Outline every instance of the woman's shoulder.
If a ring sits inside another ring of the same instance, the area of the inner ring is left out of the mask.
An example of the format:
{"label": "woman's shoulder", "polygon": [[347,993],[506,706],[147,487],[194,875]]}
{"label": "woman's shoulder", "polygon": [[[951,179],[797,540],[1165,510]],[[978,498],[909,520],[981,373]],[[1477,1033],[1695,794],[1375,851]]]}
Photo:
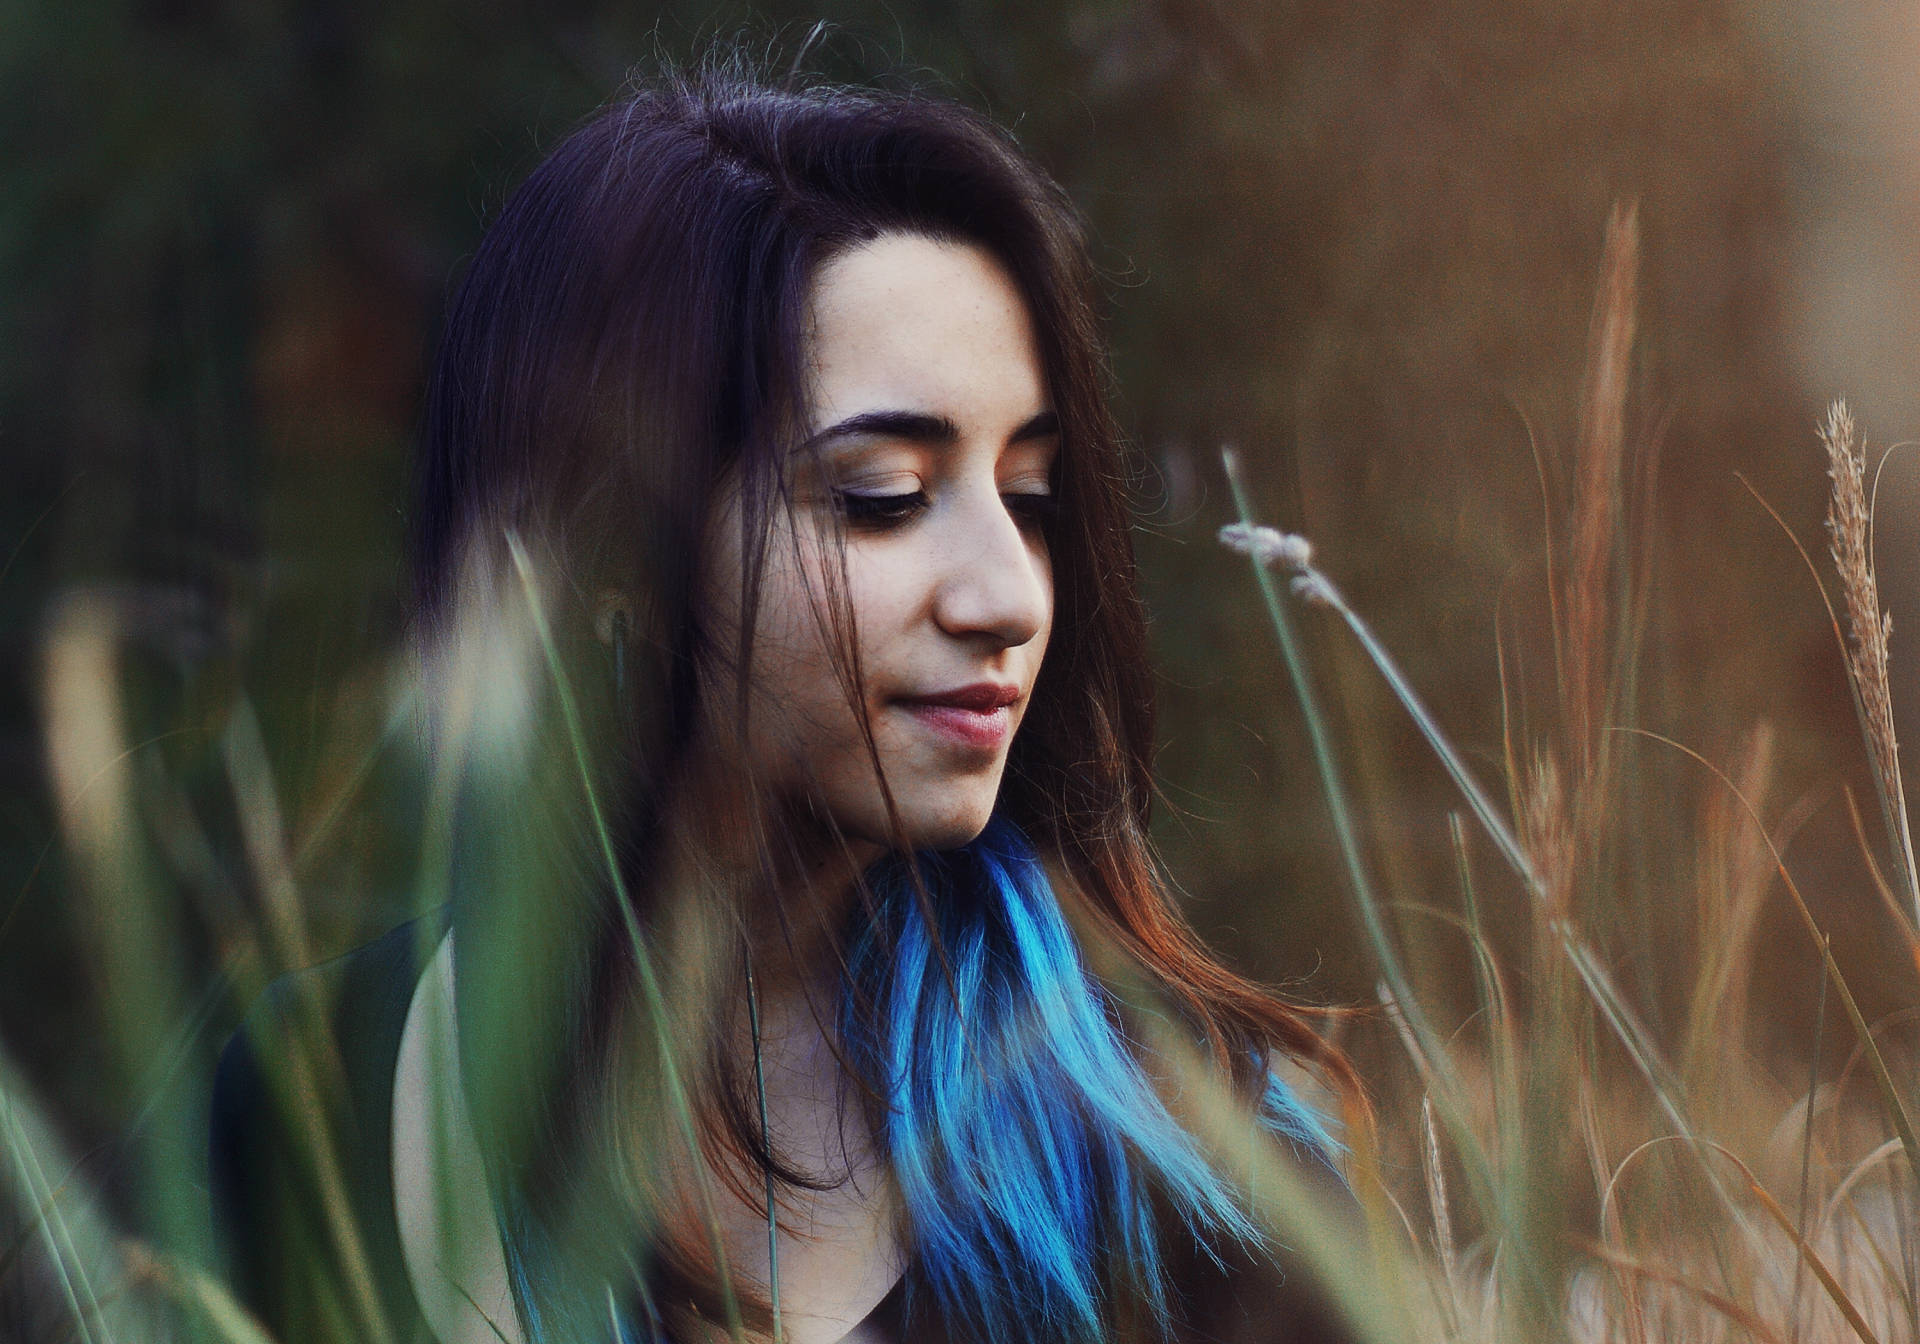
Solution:
{"label": "woman's shoulder", "polygon": [[365,1318],[377,1313],[405,1339],[413,1304],[402,1272],[391,1188],[391,1119],[394,1070],[410,1000],[445,926],[444,914],[409,921],[350,954],[273,980],[222,1052],[214,1080],[209,1115],[209,1188],[217,1235],[227,1250],[235,1290],[281,1339],[376,1337]]}

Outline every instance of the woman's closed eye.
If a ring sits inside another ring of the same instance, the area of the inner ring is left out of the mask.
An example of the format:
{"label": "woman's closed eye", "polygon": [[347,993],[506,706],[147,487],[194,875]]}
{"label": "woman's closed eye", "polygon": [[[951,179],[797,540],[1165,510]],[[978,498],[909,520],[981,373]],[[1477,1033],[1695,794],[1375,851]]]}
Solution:
{"label": "woman's closed eye", "polygon": [[837,490],[835,496],[837,505],[849,526],[872,530],[882,530],[906,524],[919,515],[929,504],[927,493],[919,490],[904,492],[879,492],[848,490]]}
{"label": "woman's closed eye", "polygon": [[1023,528],[1040,528],[1052,522],[1058,515],[1058,498],[1049,491],[1014,491],[1003,494],[1002,499],[1009,511]]}
{"label": "woman's closed eye", "polygon": [[[834,492],[836,505],[848,526],[864,530],[879,531],[905,526],[921,515],[932,503],[926,491],[884,491],[841,489]],[[1003,505],[1023,529],[1039,528],[1051,522],[1057,516],[1057,498],[1048,490],[1011,490],[1001,496]]]}

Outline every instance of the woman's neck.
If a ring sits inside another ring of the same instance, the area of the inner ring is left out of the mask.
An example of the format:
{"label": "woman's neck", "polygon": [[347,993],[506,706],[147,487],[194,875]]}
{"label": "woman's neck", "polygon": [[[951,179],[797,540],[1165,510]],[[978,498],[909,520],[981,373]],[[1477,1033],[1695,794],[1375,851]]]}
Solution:
{"label": "woman's neck", "polygon": [[[765,1119],[764,1141],[781,1162],[820,1187],[782,1186],[777,1192],[779,1293],[786,1338],[798,1344],[877,1338],[872,1332],[851,1334],[896,1285],[906,1261],[898,1234],[899,1202],[894,1181],[873,1134],[865,1100],[842,1066],[834,1027],[861,875],[880,854],[880,846],[849,843],[801,823],[770,826],[726,795],[703,790],[686,792],[687,807],[670,824],[664,896],[670,900],[721,898],[731,903],[745,947],[741,994],[721,1004],[722,1048],[737,1076],[746,1080]],[[761,1294],[772,1295],[765,1200],[744,1201],[731,1191],[762,1189],[763,1175],[729,1147],[706,1156],[715,1215],[728,1263]]]}

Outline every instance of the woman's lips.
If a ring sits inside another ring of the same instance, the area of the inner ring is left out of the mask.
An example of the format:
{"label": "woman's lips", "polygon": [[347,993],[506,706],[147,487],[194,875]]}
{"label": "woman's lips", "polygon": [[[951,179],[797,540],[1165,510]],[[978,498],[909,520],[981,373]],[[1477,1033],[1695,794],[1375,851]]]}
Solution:
{"label": "woman's lips", "polygon": [[927,701],[906,701],[901,704],[914,718],[929,729],[960,746],[983,752],[997,751],[1006,741],[1011,733],[1012,719],[1010,708],[1005,705],[990,709],[974,709],[948,703]]}

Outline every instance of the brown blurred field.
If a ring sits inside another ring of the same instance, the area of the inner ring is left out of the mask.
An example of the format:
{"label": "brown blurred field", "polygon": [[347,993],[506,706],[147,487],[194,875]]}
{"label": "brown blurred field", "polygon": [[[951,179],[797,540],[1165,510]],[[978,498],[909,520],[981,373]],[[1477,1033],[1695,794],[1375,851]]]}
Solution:
{"label": "brown blurred field", "polygon": [[[1140,463],[1140,547],[1163,681],[1161,849],[1201,928],[1241,964],[1312,999],[1368,1006],[1342,1036],[1376,1084],[1380,1174],[1448,1288],[1432,1337],[1474,1337],[1479,1301],[1522,1312],[1488,1329],[1546,1331],[1501,1284],[1452,1147],[1420,1115],[1427,1088],[1375,996],[1380,966],[1358,925],[1305,734],[1246,564],[1214,541],[1233,514],[1218,450],[1239,448],[1262,520],[1302,533],[1522,831],[1542,795],[1534,747],[1569,755],[1565,666],[1555,679],[1555,608],[1572,563],[1591,334],[1610,212],[1635,211],[1634,336],[1620,414],[1621,492],[1599,587],[1616,621],[1592,661],[1632,668],[1595,728],[1618,754],[1608,802],[1566,884],[1579,926],[1691,1090],[1702,1129],[1739,1151],[1774,1192],[1832,1188],[1893,1132],[1810,940],[1751,825],[1708,770],[1637,729],[1686,744],[1747,789],[1914,1107],[1916,961],[1873,881],[1846,799],[1856,797],[1873,860],[1893,872],[1836,634],[1791,531],[1832,587],[1820,418],[1844,394],[1865,426],[1869,468],[1920,425],[1919,17],[1721,3],[1104,3],[1047,7],[961,2],[838,6],[812,64],[839,77],[931,86],[992,110],[1063,180],[1087,215],[1108,285],[1116,396]],[[500,199],[554,139],[623,80],[732,36],[789,54],[817,13],[788,6],[567,5],[533,14],[407,3],[376,6],[37,5],[0,16],[0,347],[0,769],[0,1081],[35,1103],[84,1186],[125,1229],[167,1244],[141,1163],[189,1155],[210,1056],[243,1009],[235,960],[270,893],[247,830],[252,788],[272,780],[302,924],[315,956],[342,950],[412,914],[423,781],[412,754],[382,737],[400,632],[408,444],[442,295]],[[1411,978],[1496,1138],[1582,1338],[1769,1338],[1670,1284],[1624,1319],[1601,1242],[1738,1297],[1696,1169],[1661,1147],[1624,1228],[1608,1228],[1594,1146],[1614,1165],[1666,1125],[1635,1072],[1564,980],[1522,892],[1479,840],[1469,844],[1486,944],[1514,976],[1516,1050],[1553,1083],[1499,1080],[1469,937],[1418,907],[1463,908],[1449,818],[1467,810],[1415,730],[1332,617],[1297,613]],[[112,820],[162,912],[147,943],[165,1012],[125,1040],[127,906],[106,907],[50,771],[46,634],[76,588],[112,632],[129,809]],[[1920,465],[1896,450],[1878,480],[1877,555],[1897,724],[1919,724]],[[1807,1305],[1819,1287],[1772,1241],[1797,1298],[1791,1327],[1760,1289],[1742,1300],[1787,1338],[1855,1338]],[[1911,1168],[1861,1216],[1907,1257],[1884,1281],[1916,1284]],[[0,1205],[0,1337],[39,1338],[36,1311]],[[1434,1171],[1459,1199],[1445,1256],[1434,1237]],[[1915,1338],[1915,1304],[1886,1296],[1879,1339]],[[236,774],[235,713],[259,723],[258,771]],[[1793,1118],[1813,1089],[1817,1142]]]}

